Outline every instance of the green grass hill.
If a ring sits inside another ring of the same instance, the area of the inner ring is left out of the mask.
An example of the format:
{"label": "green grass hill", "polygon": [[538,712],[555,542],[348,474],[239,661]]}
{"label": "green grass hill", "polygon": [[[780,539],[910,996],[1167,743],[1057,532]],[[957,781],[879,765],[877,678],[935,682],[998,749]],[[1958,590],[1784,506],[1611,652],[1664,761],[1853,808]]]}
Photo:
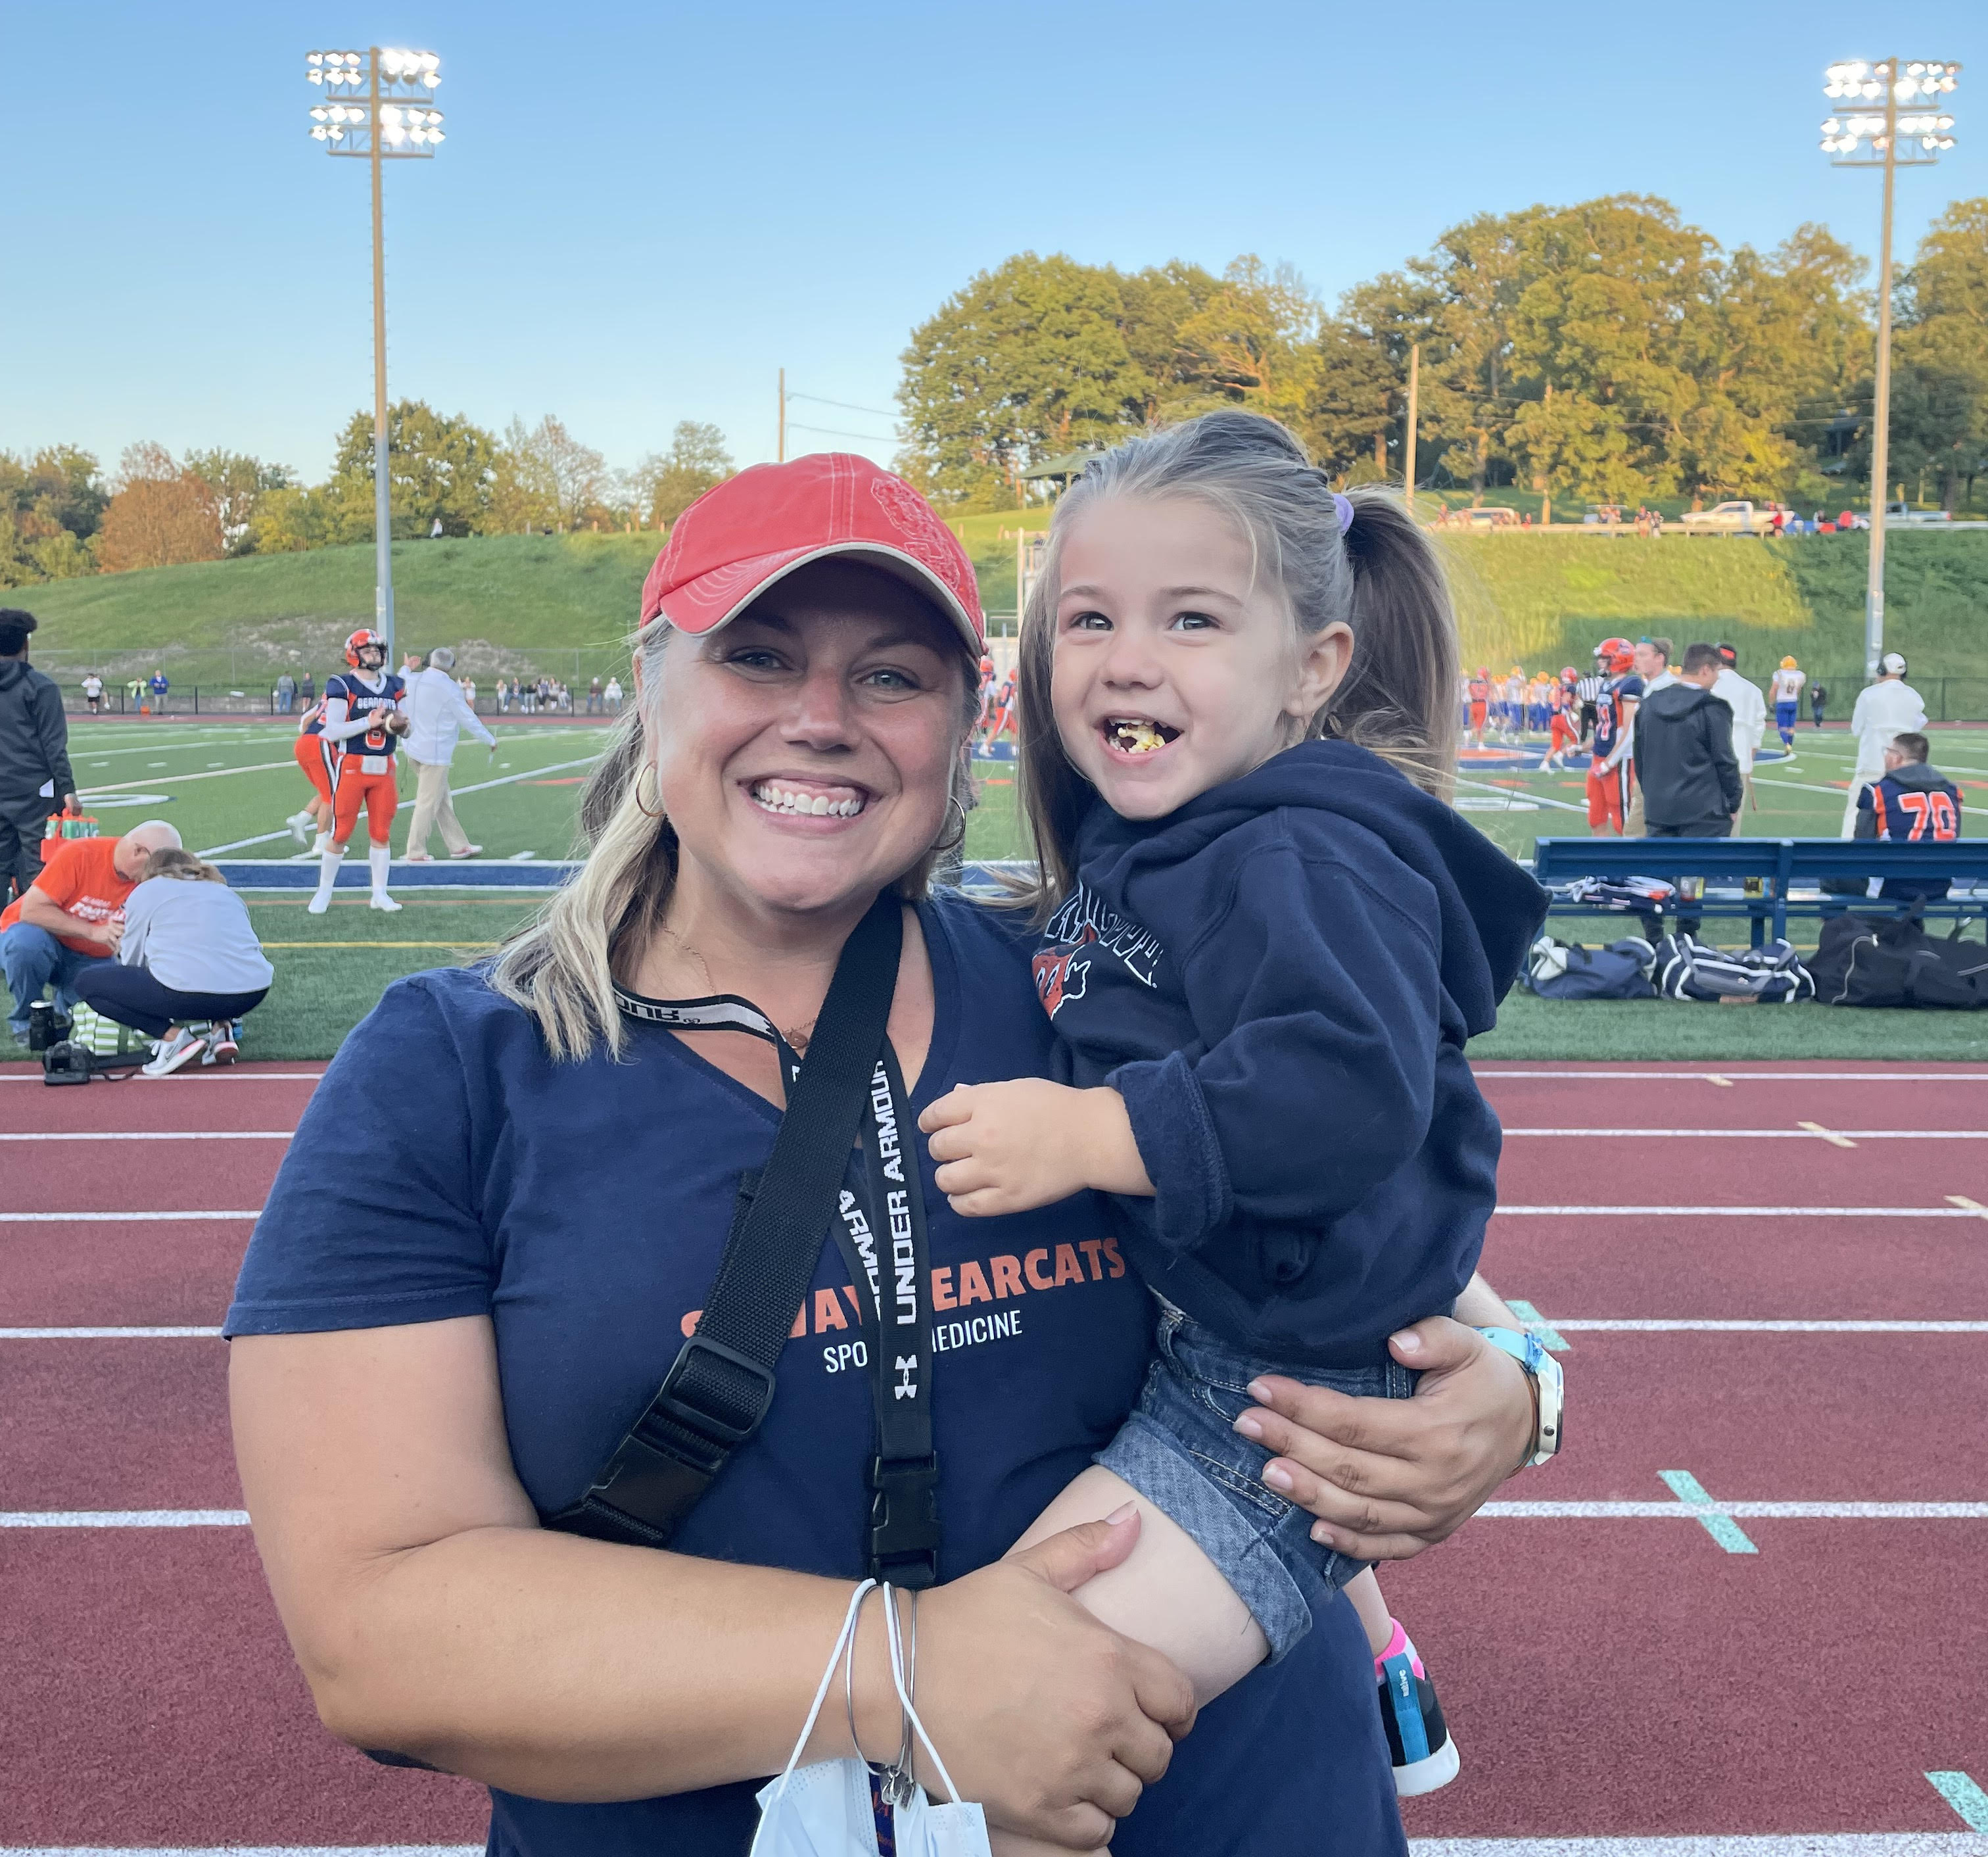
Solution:
{"label": "green grass hill", "polygon": [[[1785,652],[1837,692],[1836,714],[1861,683],[1865,536],[1783,540],[1510,533],[1444,535],[1472,663],[1586,667],[1594,643],[1611,633],[1729,640],[1741,649],[1743,670],[1759,682]],[[36,659],[63,675],[93,666],[117,681],[162,661],[175,680],[256,687],[285,668],[330,668],[344,632],[372,618],[372,551],[363,545],[55,582],[8,595],[41,617]],[[402,542],[394,549],[398,629],[409,646],[451,642],[472,675],[544,671],[580,679],[626,665],[623,645],[657,542],[653,532]],[[1936,716],[1988,718],[1988,532],[1893,534],[1888,543],[1887,642],[1906,653]],[[974,560],[989,611],[1013,611],[1016,529],[1043,526],[1047,512],[1036,509],[956,517],[952,524]]]}

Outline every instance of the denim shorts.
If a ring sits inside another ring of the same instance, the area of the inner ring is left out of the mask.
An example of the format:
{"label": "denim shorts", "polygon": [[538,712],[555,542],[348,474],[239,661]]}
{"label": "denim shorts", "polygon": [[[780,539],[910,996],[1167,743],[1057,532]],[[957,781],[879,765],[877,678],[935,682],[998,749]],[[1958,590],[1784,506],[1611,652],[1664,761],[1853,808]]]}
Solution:
{"label": "denim shorts", "polygon": [[1317,1518],[1261,1482],[1261,1473],[1273,1454],[1232,1429],[1233,1420],[1256,1405],[1246,1388],[1258,1376],[1271,1373],[1352,1395],[1406,1399],[1412,1395],[1419,1375],[1391,1361],[1364,1368],[1332,1370],[1249,1355],[1161,1301],[1157,1351],[1136,1407],[1096,1462],[1114,1472],[1184,1528],[1214,1563],[1263,1629],[1274,1662],[1295,1646],[1323,1608],[1368,1564],[1314,1541],[1310,1531]]}

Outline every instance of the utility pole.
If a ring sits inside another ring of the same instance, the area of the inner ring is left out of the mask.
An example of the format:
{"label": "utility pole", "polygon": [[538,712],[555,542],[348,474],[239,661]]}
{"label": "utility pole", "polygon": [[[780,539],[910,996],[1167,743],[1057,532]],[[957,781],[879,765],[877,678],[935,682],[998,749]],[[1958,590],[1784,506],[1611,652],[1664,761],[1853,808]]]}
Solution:
{"label": "utility pole", "polygon": [[1412,517],[1415,510],[1418,396],[1419,343],[1412,344],[1405,443],[1404,486],[1408,510]]}
{"label": "utility pole", "polygon": [[779,370],[779,404],[778,418],[777,462],[785,462],[786,433],[786,407],[785,372],[783,366]]}
{"label": "utility pole", "polygon": [[[1943,99],[1953,92],[1959,66],[1953,63],[1901,62],[1894,57],[1873,65],[1855,60],[1827,67],[1824,93],[1843,113],[1823,123],[1821,147],[1838,165],[1882,167],[1878,313],[1875,372],[1865,634],[1866,678],[1876,679],[1883,653],[1885,607],[1884,573],[1888,451],[1895,188],[1901,136],[1907,140],[1905,165],[1929,165],[1954,145],[1952,117],[1941,113]],[[1869,109],[1882,100],[1882,114]]]}
{"label": "utility pole", "polygon": [[379,131],[380,48],[369,47],[367,103],[374,132],[370,136],[373,257],[373,301],[374,372],[374,491],[376,531],[376,627],[386,641],[386,670],[396,671],[394,610],[391,579],[390,452],[387,383],[382,174],[384,137]]}

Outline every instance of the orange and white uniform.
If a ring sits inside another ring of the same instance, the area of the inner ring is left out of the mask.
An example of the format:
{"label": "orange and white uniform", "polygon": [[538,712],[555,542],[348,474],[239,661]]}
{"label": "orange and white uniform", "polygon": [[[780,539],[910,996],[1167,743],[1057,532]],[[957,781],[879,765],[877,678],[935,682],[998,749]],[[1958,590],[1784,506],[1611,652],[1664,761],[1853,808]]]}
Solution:
{"label": "orange and white uniform", "polygon": [[330,768],[334,813],[331,838],[340,847],[348,842],[362,809],[367,814],[370,838],[374,844],[386,844],[399,803],[396,772],[397,738],[386,728],[386,717],[399,707],[405,685],[399,675],[381,673],[375,682],[358,671],[347,671],[327,678],[319,726],[325,739],[336,742],[338,751]]}
{"label": "orange and white uniform", "polygon": [[322,733],[323,703],[321,700],[309,707],[302,716],[293,750],[296,760],[322,800],[329,805],[333,800],[333,765],[339,750],[336,745],[326,742]]}

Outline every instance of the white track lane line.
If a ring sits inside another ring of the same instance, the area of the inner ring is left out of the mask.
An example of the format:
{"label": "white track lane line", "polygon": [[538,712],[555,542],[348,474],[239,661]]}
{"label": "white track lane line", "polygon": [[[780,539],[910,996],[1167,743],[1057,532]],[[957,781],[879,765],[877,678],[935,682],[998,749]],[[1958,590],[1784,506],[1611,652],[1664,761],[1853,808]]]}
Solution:
{"label": "white track lane line", "polygon": [[1597,1068],[1543,1070],[1491,1068],[1473,1064],[1473,1074],[1481,1081],[1520,1079],[1585,1081],[1625,1079],[1666,1081],[1712,1081],[1724,1084],[1755,1081],[1890,1083],[1909,1082],[1951,1083],[1988,1082],[1988,1071],[1927,1073],[1883,1070],[1847,1072],[1791,1072],[1624,1070]]}
{"label": "white track lane line", "polygon": [[0,1529],[150,1529],[248,1527],[250,1520],[246,1511],[222,1510],[157,1510],[124,1511],[0,1511]]}
{"label": "white track lane line", "polygon": [[39,1340],[67,1341],[107,1339],[218,1338],[223,1332],[219,1327],[157,1326],[134,1327],[17,1328],[0,1328],[0,1341]]}
{"label": "white track lane line", "polygon": [[1915,1129],[1838,1129],[1807,1125],[1791,1128],[1529,1128],[1503,1127],[1503,1136],[1557,1138],[1783,1138],[1831,1142],[1833,1138],[1846,1141],[1905,1140],[1988,1140],[1988,1131]]}
{"label": "white track lane line", "polygon": [[1495,1209],[1499,1215],[1516,1216],[1648,1217],[1834,1217],[1872,1219],[1929,1218],[1988,1218],[1988,1212],[1973,1206],[1922,1207],[1783,1206],[1553,1206],[1500,1205]]}
{"label": "white track lane line", "polygon": [[[1411,1838],[1407,1842],[1410,1857],[1988,1857],[1988,1838],[1970,1831],[1739,1835],[1492,1838]],[[150,1857],[150,1853],[37,1853],[32,1857]],[[272,1857],[272,1854],[242,1852],[229,1857]],[[30,1857],[30,1854],[0,1852],[0,1857]]]}
{"label": "white track lane line", "polygon": [[[322,1080],[323,1072],[273,1073],[218,1069],[211,1072],[179,1073],[173,1078],[174,1084],[221,1082],[252,1083],[276,1081],[307,1081],[313,1083]],[[41,1084],[43,1079],[39,1068],[32,1072],[0,1075],[0,1084]]]}
{"label": "white track lane line", "polygon": [[1699,1332],[1723,1333],[1881,1334],[1988,1334],[1988,1321],[1923,1319],[1639,1318],[1554,1318],[1549,1325],[1557,1331],[1646,1333]]}
{"label": "white track lane line", "polygon": [[287,1141],[293,1138],[292,1131],[266,1130],[263,1131],[179,1131],[0,1132],[0,1142],[65,1142],[81,1141],[125,1142],[143,1141]]}
{"label": "white track lane line", "polygon": [[[0,1857],[484,1857],[485,1844],[464,1845],[280,1846],[178,1847],[0,1847]],[[1943,1849],[1938,1857],[1949,1857]]]}
{"label": "white track lane line", "polygon": [[261,1209],[239,1210],[20,1212],[0,1209],[0,1223],[108,1223],[219,1221],[253,1221],[261,1216]]}

